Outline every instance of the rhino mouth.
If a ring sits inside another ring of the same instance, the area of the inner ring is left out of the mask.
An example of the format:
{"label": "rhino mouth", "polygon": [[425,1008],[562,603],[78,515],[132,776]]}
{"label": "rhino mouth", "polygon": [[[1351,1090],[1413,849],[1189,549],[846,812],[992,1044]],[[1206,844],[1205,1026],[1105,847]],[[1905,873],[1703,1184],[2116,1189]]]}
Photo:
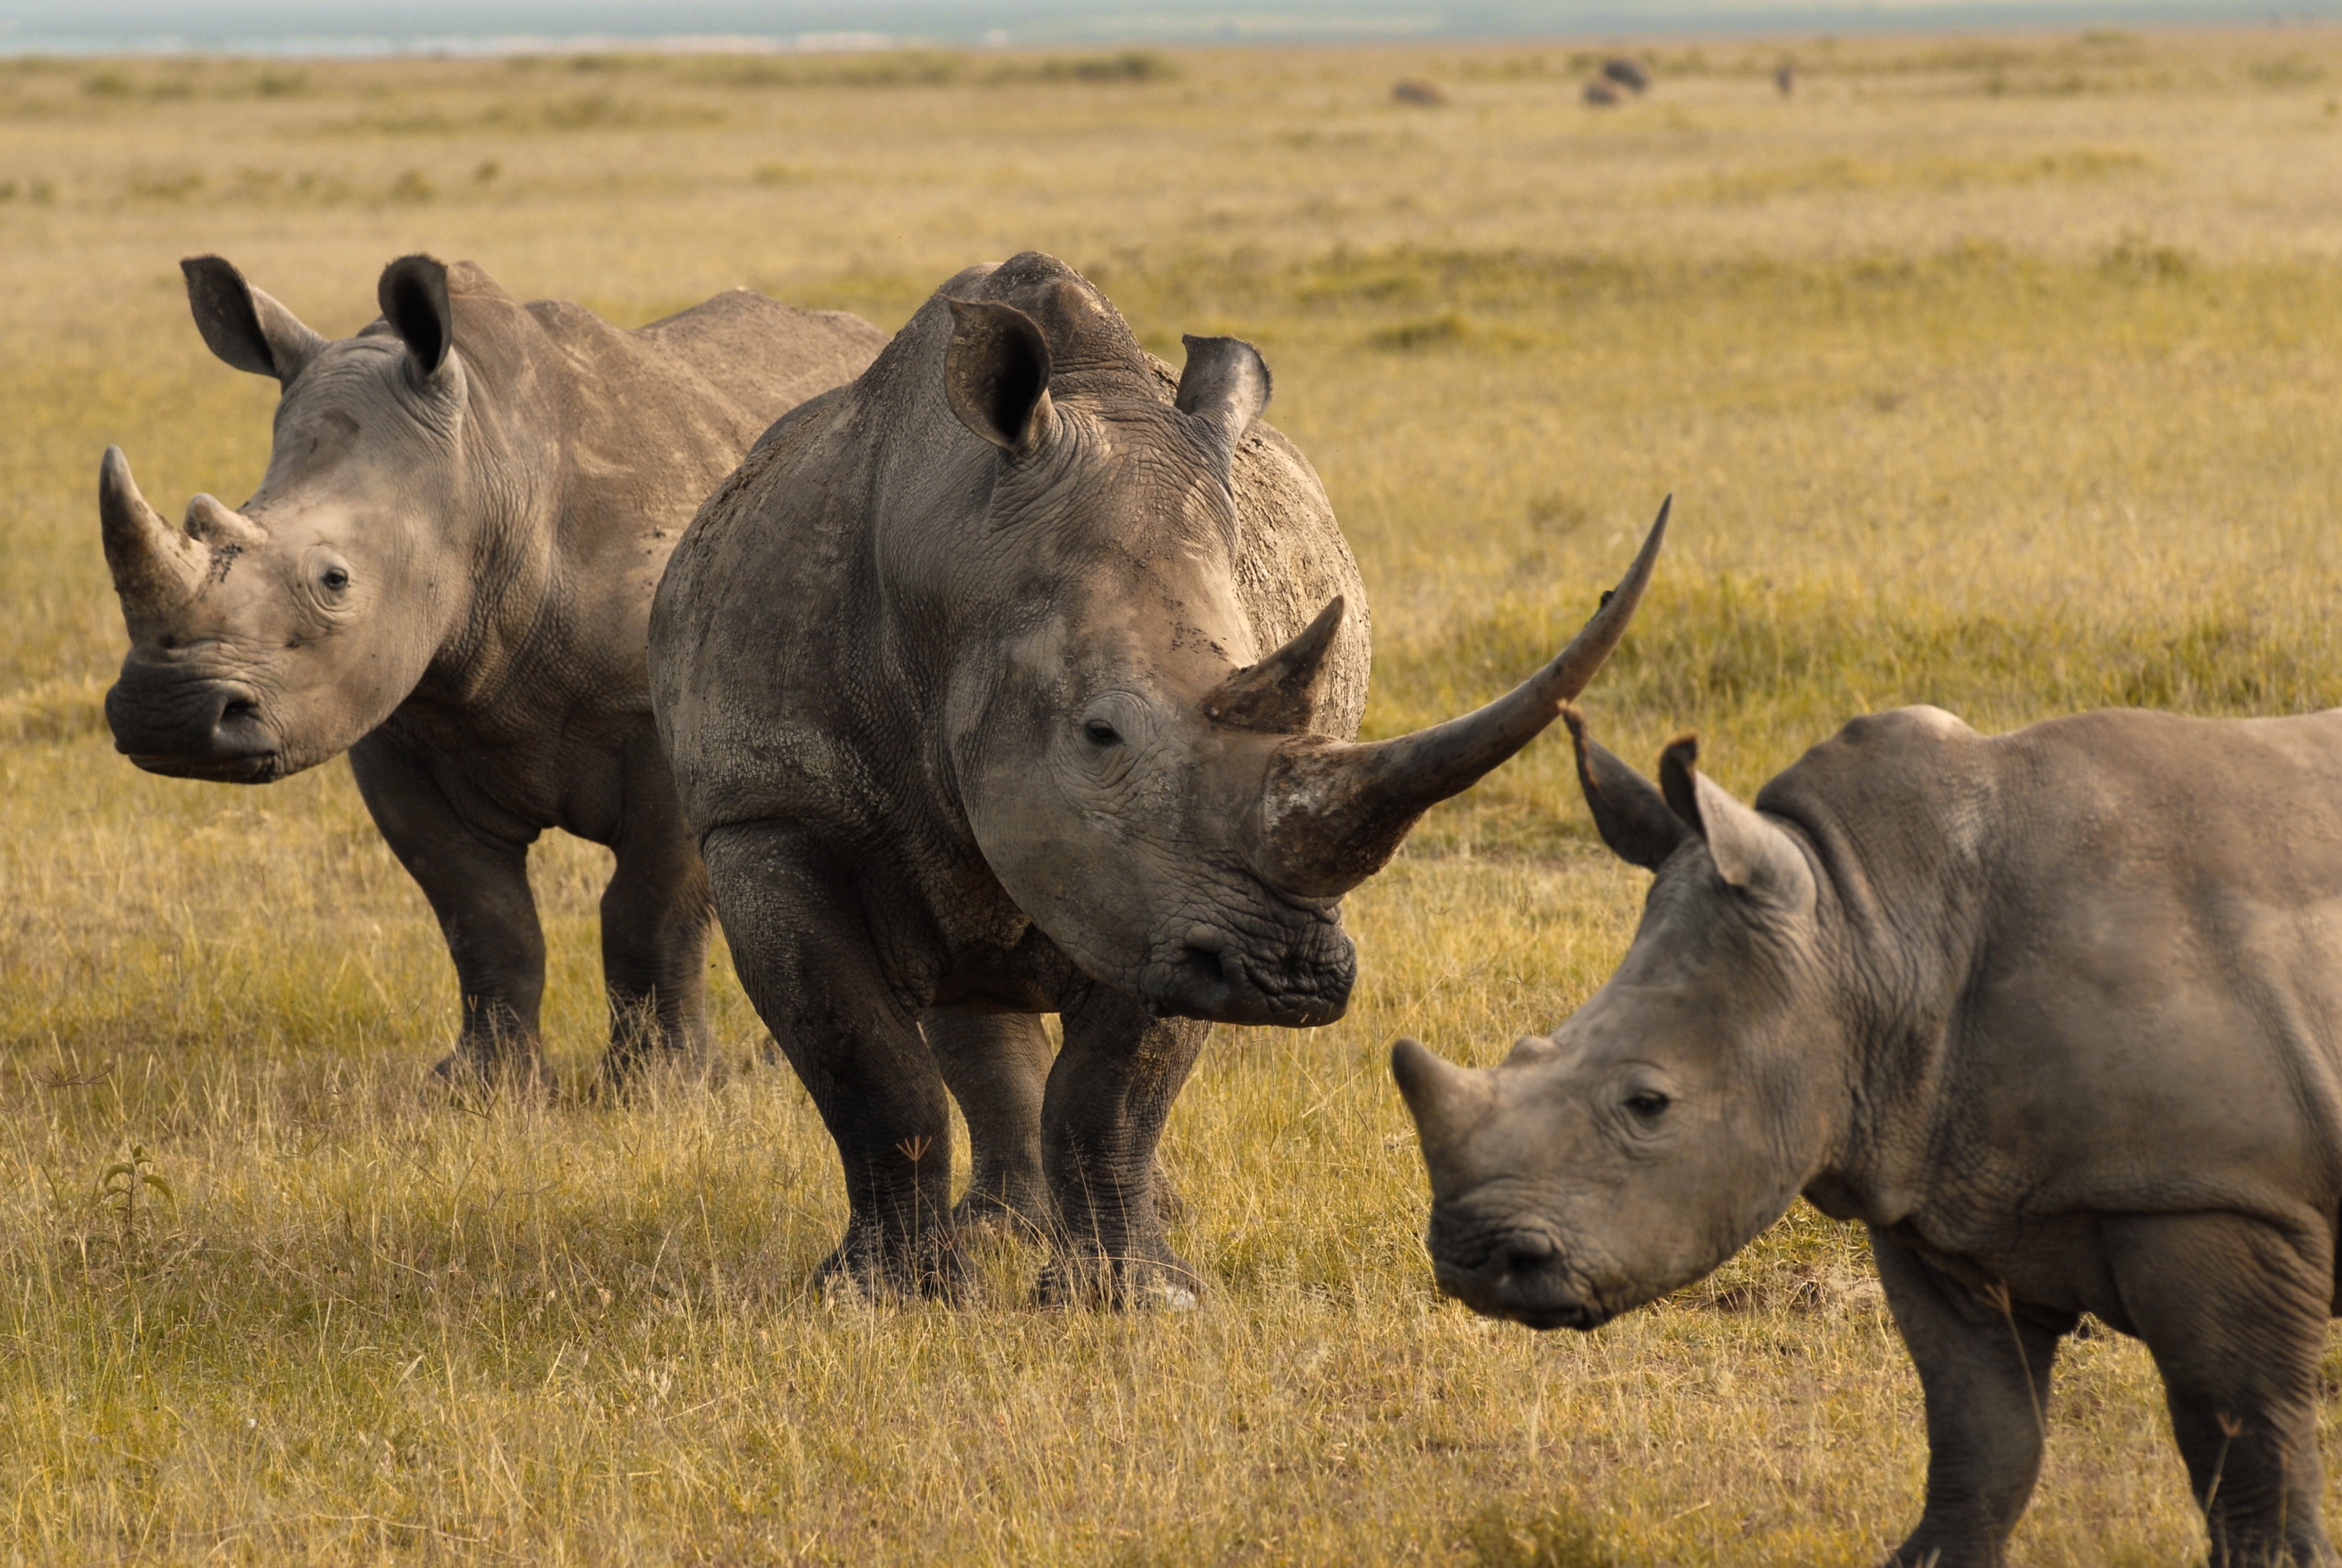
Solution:
{"label": "rhino mouth", "polygon": [[1443,1246],[1435,1214],[1432,1244],[1436,1283],[1442,1294],[1461,1301],[1475,1313],[1520,1324],[1541,1332],[1563,1327],[1589,1332],[1615,1317],[1622,1308],[1605,1302],[1592,1283],[1541,1227],[1508,1230],[1488,1239],[1468,1262],[1459,1258],[1454,1249]]}
{"label": "rhino mouth", "polygon": [[259,784],[275,781],[289,771],[280,752],[272,750],[238,757],[191,757],[168,754],[124,753],[132,763],[143,770],[163,776],[208,781]]}
{"label": "rhino mouth", "polygon": [[280,737],[263,717],[255,693],[231,683],[213,683],[151,689],[124,681],[108,692],[104,710],[118,751],[143,770],[168,777],[225,782],[266,783],[297,769],[288,768]]}
{"label": "rhino mouth", "polygon": [[1314,919],[1304,932],[1279,930],[1268,940],[1245,937],[1217,925],[1197,921],[1157,947],[1139,976],[1138,995],[1151,1014],[1252,1026],[1313,1027],[1334,1022],[1344,1015],[1356,976],[1356,951],[1337,924]]}

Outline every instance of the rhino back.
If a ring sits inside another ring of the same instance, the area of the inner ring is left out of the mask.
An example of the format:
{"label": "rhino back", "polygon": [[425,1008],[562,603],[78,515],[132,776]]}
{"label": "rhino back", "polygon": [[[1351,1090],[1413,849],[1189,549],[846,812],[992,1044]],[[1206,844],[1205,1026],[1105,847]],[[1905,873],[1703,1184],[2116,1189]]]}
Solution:
{"label": "rhino back", "polygon": [[2342,713],[2242,721],[2114,710],[2054,720],[1999,737],[1910,722],[1842,735],[1770,785],[1759,802],[1810,826],[1860,929],[1867,986],[1890,993],[1906,1036],[1873,1070],[1876,1176],[1898,1206],[1963,1216],[2002,1233],[1944,1240],[1980,1251],[2013,1244],[2014,1230],[2064,1215],[2228,1208],[2295,1221],[2342,1205]]}
{"label": "rhino back", "polygon": [[887,335],[863,318],[845,312],[808,310],[788,306],[745,288],[736,288],[637,330],[634,337],[687,364],[716,392],[752,414],[764,410],[758,430],[809,398],[858,377],[887,343]]}
{"label": "rhino back", "polygon": [[477,433],[466,446],[468,488],[493,514],[494,563],[478,572],[467,630],[441,653],[426,688],[390,725],[408,745],[466,756],[465,769],[520,816],[559,822],[591,836],[615,829],[618,810],[604,755],[616,755],[650,719],[645,654],[648,611],[669,555],[695,510],[766,427],[808,392],[851,377],[884,338],[874,328],[834,314],[799,312],[751,296],[725,297],[642,331],[625,330],[567,301],[518,303],[477,266],[458,263],[448,277]]}

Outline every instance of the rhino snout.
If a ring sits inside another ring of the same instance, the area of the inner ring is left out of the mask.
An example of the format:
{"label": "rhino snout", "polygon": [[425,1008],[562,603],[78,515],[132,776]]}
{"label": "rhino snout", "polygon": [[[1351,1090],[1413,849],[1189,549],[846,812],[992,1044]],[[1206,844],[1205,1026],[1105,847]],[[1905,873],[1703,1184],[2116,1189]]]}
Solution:
{"label": "rhino snout", "polygon": [[1156,947],[1139,976],[1140,997],[1155,1015],[1181,1015],[1243,1025],[1308,1027],[1334,1022],[1344,1014],[1356,976],[1356,950],[1338,926],[1314,918],[1299,929],[1281,926],[1259,936],[1238,933],[1217,925],[1196,920]]}
{"label": "rhino snout", "polygon": [[281,742],[264,718],[257,694],[251,688],[231,681],[141,679],[126,674],[107,694],[104,710],[118,750],[142,769],[168,776],[237,782],[267,782],[281,772]]}
{"label": "rhino snout", "polygon": [[1542,1224],[1527,1223],[1490,1228],[1461,1220],[1434,1208],[1429,1241],[1438,1289],[1482,1315],[1514,1321],[1539,1331],[1567,1327],[1584,1331],[1598,1327],[1617,1313],[1603,1303],[1565,1247]]}

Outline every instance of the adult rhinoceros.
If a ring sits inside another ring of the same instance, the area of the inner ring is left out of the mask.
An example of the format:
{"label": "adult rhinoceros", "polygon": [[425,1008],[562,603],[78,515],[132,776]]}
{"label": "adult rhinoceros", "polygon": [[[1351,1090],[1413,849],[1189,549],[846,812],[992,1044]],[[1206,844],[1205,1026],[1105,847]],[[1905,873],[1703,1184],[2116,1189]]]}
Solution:
{"label": "adult rhinoceros", "polygon": [[[1260,415],[1270,379],[1249,344],[1193,337],[1176,383],[1094,288],[1056,259],[1031,252],[953,277],[857,381],[805,405],[772,431],[693,521],[661,587],[651,622],[652,702],[743,983],[824,1116],[843,1157],[852,1217],[822,1273],[887,1292],[951,1286],[947,1084],[970,1118],[977,1166],[965,1209],[1017,1208],[1057,1237],[1044,1297],[1188,1296],[1196,1276],[1169,1249],[1157,1211],[1153,1157],[1165,1117],[1213,1020],[1305,1026],[1341,1015],[1356,968],[1337,901],[1388,859],[1416,818],[1523,746],[1587,680],[1623,631],[1658,550],[1658,528],[1615,599],[1552,665],[1488,710],[1415,736],[1358,746],[1370,650],[1358,575],[1313,470]],[[1064,1042],[1053,1066],[1036,1015],[1060,1012]]]}
{"label": "adult rhinoceros", "polygon": [[613,848],[617,864],[600,910],[616,1079],[655,1044],[695,1056],[705,1045],[706,880],[657,747],[644,676],[645,620],[662,564],[693,510],[775,417],[865,367],[885,336],[853,316],[800,311],[739,290],[634,332],[618,329],[573,304],[516,302],[477,266],[409,255],[380,278],[381,318],[352,339],[327,340],[215,255],[182,263],[197,327],[221,360],[282,383],[271,461],[260,488],[240,510],[199,494],[174,530],[142,499],[120,449],[108,449],[100,478],[104,545],[133,644],[105,708],[118,747],[145,769],[176,776],[261,784],[349,751],[366,806],[435,912],[457,965],[464,1010],[455,1068],[533,1074],[544,948],[524,865],[530,843],[553,826]]}
{"label": "adult rhinoceros", "polygon": [[2342,714],[2223,723],[2133,711],[2085,714],[1988,739],[1938,709],[1912,708],[1857,720],[1767,785],[1750,810],[1697,771],[1690,739],[1666,749],[1657,789],[1588,739],[1574,713],[1582,785],[1602,837],[1624,859],[1657,872],[1639,929],[1617,975],[1550,1036],[1523,1038],[1493,1071],[1457,1069],[1403,1039],[1392,1057],[1432,1177],[1431,1251],[1442,1287],[1480,1311],[1542,1327],[1590,1327],[1708,1273],[1804,1194],[1825,1213],[1866,1223],[1890,1307],[1922,1380],[1930,1455],[1923,1518],[1889,1560],[1907,1568],[1996,1564],[2038,1473],[2052,1357],[2083,1312],[2144,1340],[2163,1374],[2174,1427],[2221,1566],[2336,1563],[2320,1521],[2319,1367],[2337,1294],[2336,1226],[2342,1210]]}

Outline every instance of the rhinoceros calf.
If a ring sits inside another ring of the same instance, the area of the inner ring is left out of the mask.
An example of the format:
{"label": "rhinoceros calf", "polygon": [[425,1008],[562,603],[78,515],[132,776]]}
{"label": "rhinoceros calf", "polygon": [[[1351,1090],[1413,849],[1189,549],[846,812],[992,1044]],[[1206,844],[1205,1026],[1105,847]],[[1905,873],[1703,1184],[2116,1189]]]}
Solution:
{"label": "rhinoceros calf", "polygon": [[[1483,712],[1410,737],[1355,746],[1370,655],[1359,575],[1312,469],[1259,415],[1270,393],[1266,366],[1242,341],[1193,338],[1175,381],[1090,285],[1055,259],[1031,252],[952,278],[857,381],[803,406],[768,436],[693,523],[660,589],[650,628],[653,705],[743,983],[837,1140],[852,1206],[846,1236],[822,1271],[884,1292],[950,1289],[962,1266],[951,1243],[947,1084],[971,1121],[976,1176],[960,1214],[1006,1207],[1050,1229],[1058,1242],[1044,1297],[1191,1296],[1197,1279],[1165,1240],[1153,1178],[1162,1122],[1213,1020],[1305,1026],[1341,1015],[1355,974],[1338,899],[1391,856],[1417,816],[1523,746],[1587,680],[1625,628],[1659,545],[1657,528],[1619,594],[1552,667]],[[1052,1065],[1036,1015],[1061,1013],[1064,1044]]]}
{"label": "rhinoceros calf", "polygon": [[1524,1038],[1495,1070],[1460,1070],[1403,1039],[1392,1057],[1432,1178],[1431,1251],[1442,1287],[1487,1315],[1584,1330],[1707,1273],[1804,1195],[1827,1214],[1866,1223],[1889,1305],[1922,1380],[1930,1453],[1923,1518],[1889,1561],[1911,1568],[1996,1563],[2038,1474],[2053,1355],[2084,1312],[2145,1341],[2164,1379],[2173,1423],[2220,1564],[2335,1563],[2321,1521],[2318,1367],[2337,1295],[2336,1224],[2342,1208],[2342,714],[2218,722],[2132,711],[2084,714],[1988,739],[1938,709],[1912,708],[1856,720],[1767,785],[1750,810],[1698,772],[1690,739],[1666,749],[1657,789],[1590,740],[1574,714],[1582,784],[1602,838],[1624,859],[1657,872],[1638,931],[1617,975],[1550,1036]]}
{"label": "rhinoceros calf", "polygon": [[796,310],[740,289],[633,332],[563,302],[518,303],[476,266],[410,255],[380,278],[381,318],[351,339],[327,340],[216,256],[182,263],[197,327],[221,360],[281,382],[272,456],[260,488],[240,510],[199,494],[174,530],[142,499],[120,449],[106,452],[100,488],[104,546],[133,645],[105,708],[118,747],[144,769],[180,777],[262,784],[348,752],[367,808],[436,914],[458,972],[463,1008],[458,1050],[441,1069],[533,1076],[544,948],[524,865],[532,841],[553,826],[614,849],[617,867],[602,899],[602,947],[614,1033],[604,1071],[617,1079],[654,1046],[694,1056],[705,1048],[706,878],[660,754],[645,687],[645,627],[659,573],[693,510],[776,417],[865,368],[886,337],[856,317]]}

